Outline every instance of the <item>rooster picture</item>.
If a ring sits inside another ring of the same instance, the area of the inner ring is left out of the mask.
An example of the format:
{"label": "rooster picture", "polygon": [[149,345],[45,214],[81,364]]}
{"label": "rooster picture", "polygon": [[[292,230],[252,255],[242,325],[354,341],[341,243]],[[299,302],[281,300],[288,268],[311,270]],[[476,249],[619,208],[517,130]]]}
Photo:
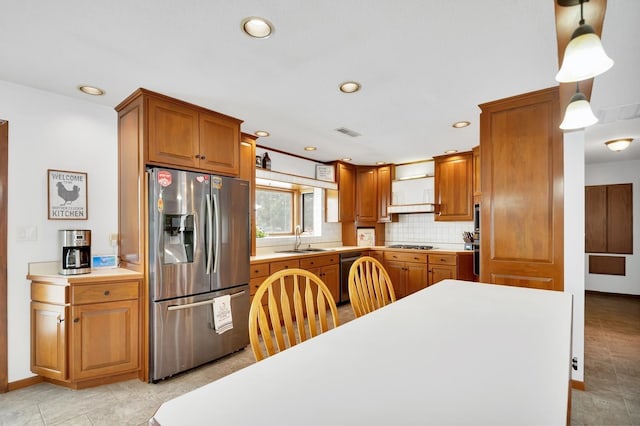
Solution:
{"label": "rooster picture", "polygon": [[75,184],[71,190],[67,189],[61,181],[56,184],[57,187],[58,195],[63,201],[60,205],[62,206],[71,204],[71,203],[79,198],[80,187]]}

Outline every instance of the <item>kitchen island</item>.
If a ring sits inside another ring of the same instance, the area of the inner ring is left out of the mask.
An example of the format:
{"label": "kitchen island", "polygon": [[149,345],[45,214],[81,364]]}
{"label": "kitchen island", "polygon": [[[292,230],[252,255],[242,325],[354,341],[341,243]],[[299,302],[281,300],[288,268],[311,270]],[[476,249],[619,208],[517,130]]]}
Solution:
{"label": "kitchen island", "polygon": [[448,280],[444,280],[423,290],[255,364],[163,404],[149,422],[166,426],[213,423],[231,425],[260,424],[274,422],[284,425],[366,424],[371,425],[407,424],[548,425],[566,424],[568,411],[571,347],[572,297],[566,293]]}

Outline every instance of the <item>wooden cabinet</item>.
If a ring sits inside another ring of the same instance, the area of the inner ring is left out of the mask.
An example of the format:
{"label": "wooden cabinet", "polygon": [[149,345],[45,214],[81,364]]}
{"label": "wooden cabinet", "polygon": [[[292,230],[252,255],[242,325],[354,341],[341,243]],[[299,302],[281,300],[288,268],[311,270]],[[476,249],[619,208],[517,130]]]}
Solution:
{"label": "wooden cabinet", "polygon": [[465,252],[454,254],[445,254],[441,253],[428,255],[428,285],[434,284],[445,279],[474,280],[473,269],[473,256],[471,252]]}
{"label": "wooden cabinet", "polygon": [[68,306],[31,301],[31,371],[36,374],[58,380],[66,380],[68,376],[67,371],[67,328]]}
{"label": "wooden cabinet", "polygon": [[377,199],[378,211],[377,218],[378,222],[385,223],[392,221],[392,215],[388,212],[388,208],[392,201],[392,193],[391,189],[392,175],[392,170],[391,166],[382,166],[377,169]]}
{"label": "wooden cabinet", "polygon": [[119,167],[118,195],[119,199],[118,246],[122,267],[144,273],[146,266],[146,202],[146,165],[154,165],[235,176],[239,170],[240,120],[144,89],[138,89],[115,108],[118,114],[118,145]]}
{"label": "wooden cabinet", "polygon": [[250,295],[252,298],[260,285],[270,274],[270,263],[254,263],[252,262],[250,266]]}
{"label": "wooden cabinet", "polygon": [[467,152],[450,155],[434,157],[435,177],[434,187],[436,208],[437,213],[435,217],[435,221],[469,221],[473,220],[473,156],[472,152]]}
{"label": "wooden cabinet", "polygon": [[338,220],[341,222],[351,222],[355,220],[355,197],[356,191],[355,168],[350,165],[339,162],[337,164],[336,162],[338,190]]}
{"label": "wooden cabinet", "polygon": [[632,210],[633,206],[632,197],[632,183],[624,184],[585,186],[585,251],[589,253],[606,253],[633,254],[633,241]]}
{"label": "wooden cabinet", "polygon": [[378,187],[377,180],[377,171],[375,167],[357,167],[356,172],[356,221],[359,224],[372,224],[377,222],[377,209],[378,211],[377,196]]}
{"label": "wooden cabinet", "polygon": [[237,176],[239,168],[239,159],[240,121],[184,102],[142,90],[139,95],[147,99],[149,133],[147,143],[147,159],[148,163],[164,166],[197,169],[213,173]]}
{"label": "wooden cabinet", "polygon": [[481,177],[480,150],[480,146],[476,146],[472,148],[473,162],[473,198],[474,204],[479,204],[481,201],[482,190],[481,189]]}
{"label": "wooden cabinet", "polygon": [[422,253],[391,251],[385,251],[383,257],[383,264],[388,273],[394,288],[396,294],[396,298],[402,298],[428,286],[428,282],[427,273],[428,269],[427,260],[427,254]]}
{"label": "wooden cabinet", "polygon": [[31,368],[34,373],[58,383],[74,388],[83,388],[137,377],[141,367],[141,318],[140,307],[141,279],[108,279],[99,281],[75,279],[69,284],[61,284],[57,278],[50,282],[42,280],[32,282],[31,323]]}
{"label": "wooden cabinet", "polygon": [[335,254],[301,258],[299,267],[315,274],[326,284],[330,291],[332,296],[336,302],[340,300],[340,275],[339,256],[336,252]]}
{"label": "wooden cabinet", "polygon": [[256,252],[255,199],[255,148],[257,137],[247,134],[241,133],[240,152],[239,178],[249,181],[249,193],[250,199],[249,203],[250,207],[250,227],[251,249],[251,256],[254,256]]}
{"label": "wooden cabinet", "polygon": [[564,268],[563,261],[564,248],[563,165],[563,137],[559,127],[560,113],[559,90],[558,86],[496,101],[481,105],[480,132],[482,179],[482,199],[480,220],[482,224],[480,282],[557,290],[563,291]]}

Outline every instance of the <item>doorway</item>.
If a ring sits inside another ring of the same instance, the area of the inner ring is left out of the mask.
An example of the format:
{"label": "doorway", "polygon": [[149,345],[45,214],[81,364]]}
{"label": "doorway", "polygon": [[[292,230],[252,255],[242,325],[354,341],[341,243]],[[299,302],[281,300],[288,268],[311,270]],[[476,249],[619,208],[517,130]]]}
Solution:
{"label": "doorway", "polygon": [[9,124],[7,121],[0,118],[0,393],[6,393],[8,390],[8,341],[7,336],[8,332],[7,325],[7,215],[8,161],[8,130]]}

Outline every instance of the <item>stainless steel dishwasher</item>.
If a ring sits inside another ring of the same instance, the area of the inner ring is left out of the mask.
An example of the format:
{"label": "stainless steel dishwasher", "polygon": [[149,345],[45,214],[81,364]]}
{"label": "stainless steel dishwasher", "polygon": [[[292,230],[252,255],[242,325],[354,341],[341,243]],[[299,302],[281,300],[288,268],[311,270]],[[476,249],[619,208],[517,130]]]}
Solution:
{"label": "stainless steel dishwasher", "polygon": [[340,300],[335,302],[340,303],[338,304],[349,302],[348,281],[349,271],[352,265],[357,259],[363,255],[363,252],[348,252],[340,255]]}

